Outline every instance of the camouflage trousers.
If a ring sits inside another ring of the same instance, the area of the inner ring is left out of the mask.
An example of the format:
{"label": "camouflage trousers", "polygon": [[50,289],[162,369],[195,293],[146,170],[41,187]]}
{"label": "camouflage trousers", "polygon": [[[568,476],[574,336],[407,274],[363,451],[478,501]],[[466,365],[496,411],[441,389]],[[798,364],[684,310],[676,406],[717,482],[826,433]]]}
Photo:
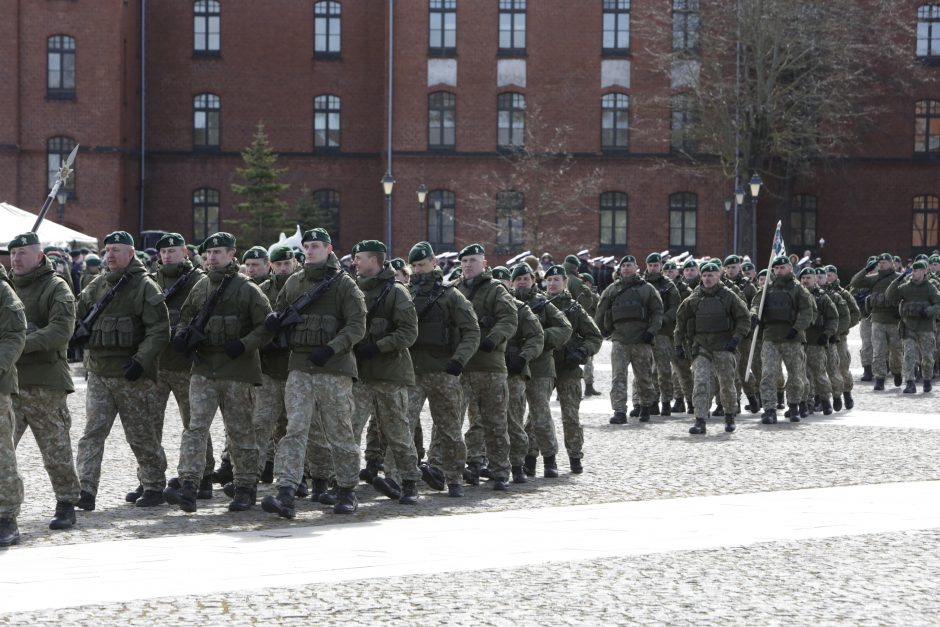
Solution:
{"label": "camouflage trousers", "polygon": [[674,355],[674,351],[672,337],[667,335],[657,334],[654,339],[652,350],[656,373],[657,390],[659,394],[659,399],[664,403],[669,403],[673,397],[672,372],[672,362]]}
{"label": "camouflage trousers", "polygon": [[915,381],[915,368],[920,364],[923,380],[932,380],[934,364],[934,352],[936,348],[936,341],[933,331],[915,331],[907,330],[903,342],[903,377],[905,381]]}
{"label": "camouflage trousers", "polygon": [[86,423],[84,433],[77,445],[76,463],[82,489],[96,496],[99,483],[105,442],[119,413],[126,439],[136,458],[138,464],[137,475],[139,484],[147,490],[161,491],[165,487],[166,455],[156,435],[154,414],[156,383],[145,377],[131,383],[122,377],[103,377],[89,371],[86,396]]}
{"label": "camouflage trousers", "polygon": [[206,467],[206,448],[208,444],[209,429],[217,411],[221,411],[229,453],[231,457],[235,486],[253,488],[257,483],[259,458],[251,412],[251,385],[245,382],[219,379],[210,379],[200,374],[192,374],[190,385],[190,398],[191,414],[189,426],[184,429],[181,440],[178,470],[180,480],[188,480],[196,482],[212,470]]}
{"label": "camouflage trousers", "polygon": [[528,418],[525,424],[525,429],[528,439],[528,455],[535,456],[552,457],[558,454],[558,445],[550,405],[551,393],[556,384],[553,377],[534,377],[526,383],[526,396],[528,403]]}
{"label": "camouflage trousers", "polygon": [[692,400],[695,410],[695,418],[708,419],[712,397],[717,395],[726,414],[735,412],[738,396],[735,379],[737,356],[735,352],[723,351],[708,351],[698,347],[697,354],[692,361],[693,381],[694,379]]}
{"label": "camouflage trousers", "polygon": [[[826,367],[827,373],[831,386],[833,395],[841,395],[844,389],[838,344],[829,343],[826,347]],[[840,337],[837,341],[844,342],[844,338]]]}
{"label": "camouflage trousers", "polygon": [[494,479],[508,479],[510,466],[509,461],[509,438],[507,428],[507,400],[508,390],[506,373],[494,372],[471,371],[461,374],[463,398],[467,405],[469,427],[465,434],[469,462],[481,463],[488,459],[488,466]]}
{"label": "camouflage trousers", "polygon": [[892,373],[901,373],[901,355],[902,351],[900,335],[897,323],[886,323],[872,322],[872,370],[875,378],[886,378],[888,367]]}
{"label": "camouflage trousers", "polygon": [[860,351],[860,359],[863,366],[871,366],[873,362],[872,326],[871,317],[867,316],[861,319],[859,325],[860,334],[862,345]]}
{"label": "camouflage trousers", "polygon": [[286,435],[278,442],[274,470],[279,487],[298,487],[303,474],[306,459],[313,478],[328,478],[334,471],[338,487],[353,489],[359,482],[359,448],[354,438],[352,419],[355,410],[351,377],[326,373],[311,374],[293,369],[288,376],[285,391],[285,402],[288,422]]}
{"label": "camouflage trousers", "polygon": [[614,341],[611,348],[612,380],[610,396],[612,409],[616,412],[625,412],[628,398],[628,368],[632,365],[635,378],[635,385],[638,389],[638,397],[642,405],[651,405],[656,399],[653,387],[653,355],[652,346],[645,344],[631,344],[627,345]]}
{"label": "camouflage trousers", "polygon": [[[190,382],[190,372],[160,370],[157,377],[155,396],[155,428],[158,441],[162,442],[166,408],[171,392],[177,403],[181,418],[182,426],[184,430],[189,427],[191,414],[189,394]],[[215,466],[211,436],[207,436],[207,442],[205,460],[205,476],[210,476]]]}
{"label": "camouflage trousers", "polygon": [[56,500],[76,503],[79,497],[80,486],[74,462],[70,436],[71,419],[66,400],[66,391],[40,386],[21,386],[18,395],[13,398],[13,408],[15,416],[14,444],[17,445],[28,427],[32,432],[43,459],[43,463],[52,485]]}
{"label": "camouflage trousers", "polygon": [[23,483],[17,469],[14,440],[15,420],[11,395],[0,393],[0,518],[9,518],[14,519],[18,516],[23,499]]}
{"label": "camouflage trousers", "polygon": [[[748,336],[740,342],[737,348],[737,362],[736,377],[738,392],[743,391],[745,395],[749,397],[757,394],[758,390],[757,379],[748,377],[747,374],[747,362],[751,344],[751,337]],[[753,370],[754,365],[753,362],[751,365]],[[755,362],[757,356],[755,353]]]}
{"label": "camouflage trousers", "polygon": [[256,444],[258,448],[259,476],[263,470],[268,460],[273,460],[275,449],[274,433],[277,423],[283,419],[286,423],[285,394],[286,380],[276,379],[267,374],[262,373],[262,386],[255,386],[251,388],[252,415]]}
{"label": "camouflage trousers", "polygon": [[461,379],[442,372],[434,373],[416,374],[416,393],[410,399],[410,410],[413,416],[419,416],[425,400],[427,399],[433,424],[431,441],[428,450],[428,462],[443,469],[447,484],[459,484],[462,480],[462,473],[467,457],[467,452],[462,429],[463,416],[461,400],[462,396]]}
{"label": "camouflage trousers", "polygon": [[355,381],[352,388],[355,407],[351,422],[357,448],[361,446],[363,430],[366,430],[366,442],[365,461],[383,462],[386,451],[386,444],[383,439],[374,414],[372,410],[371,395],[365,383],[361,381]]}
{"label": "camouflage trousers", "polygon": [[854,386],[854,382],[851,371],[851,355],[848,346],[848,335],[842,335],[835,346],[839,357],[839,364],[842,387],[842,392],[851,392]]}
{"label": "camouflage trousers", "polygon": [[[414,444],[414,435],[408,420],[408,397],[406,385],[387,382],[356,383],[356,387],[362,386],[360,393],[356,395],[356,412],[358,413],[368,408],[386,444],[385,467],[385,476],[391,478],[401,485],[401,481],[417,480],[421,478],[421,473],[417,466],[418,460]],[[364,408],[362,403],[367,403]]]}
{"label": "camouflage trousers", "polygon": [[526,380],[522,375],[510,374],[507,379],[507,431],[509,439],[509,462],[511,466],[523,466],[524,458],[528,453],[530,446],[524,423],[526,407]]}
{"label": "camouflage trousers", "polygon": [[786,381],[787,402],[794,405],[804,399],[804,388],[803,381],[799,373],[804,369],[804,353],[802,345],[797,342],[777,342],[764,340],[761,345],[761,370],[760,389],[762,405],[765,410],[771,410],[776,408],[777,381],[782,372],[782,366],[785,366],[788,374]]}
{"label": "camouflage trousers", "polygon": [[594,381],[594,372],[593,355],[587,357],[586,361],[583,367],[583,379],[585,384],[589,385],[593,385]]}
{"label": "camouflage trousers", "polygon": [[561,415],[565,448],[569,457],[577,459],[583,458],[583,429],[580,422],[579,415],[580,404],[582,397],[581,379],[576,376],[561,376],[555,380],[561,411]]}
{"label": "camouflage trousers", "polygon": [[691,361],[688,359],[677,359],[674,354],[672,363],[672,367],[674,378],[674,397],[678,398],[681,397],[687,399],[691,402],[693,391],[693,379],[691,367]]}
{"label": "camouflage trousers", "polygon": [[824,346],[810,344],[805,347],[806,361],[806,375],[809,381],[810,391],[804,393],[805,400],[809,401],[818,395],[821,400],[827,400],[831,398],[832,388],[828,375],[828,344]]}
{"label": "camouflage trousers", "polygon": [[408,413],[409,421],[414,437],[414,442],[419,462],[424,458],[426,452],[423,441],[423,431],[420,419],[421,413],[426,396],[422,389],[417,385],[408,386]]}

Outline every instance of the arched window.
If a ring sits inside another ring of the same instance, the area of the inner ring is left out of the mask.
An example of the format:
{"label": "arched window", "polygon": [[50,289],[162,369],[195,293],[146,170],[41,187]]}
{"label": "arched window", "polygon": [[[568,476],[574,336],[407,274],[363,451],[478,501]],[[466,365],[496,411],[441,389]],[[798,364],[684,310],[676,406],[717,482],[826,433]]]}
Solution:
{"label": "arched window", "polygon": [[326,229],[330,235],[333,247],[339,250],[341,241],[340,222],[340,213],[341,199],[340,194],[337,190],[331,189],[321,189],[313,192],[313,199],[317,218],[319,223],[311,225],[307,228],[313,228],[318,227]]}
{"label": "arched window", "polygon": [[934,195],[921,195],[913,198],[912,249],[913,254],[928,253],[940,246],[940,198]]}
{"label": "arched window", "polygon": [[924,154],[940,154],[940,101],[927,99],[916,102],[915,107],[914,152]]}
{"label": "arched window", "polygon": [[[75,142],[72,138],[64,136],[58,136],[47,139],[47,189],[51,189],[56,180],[59,169],[66,162],[69,155],[75,146]],[[75,188],[76,176],[73,172],[65,184],[65,189],[71,198],[75,196]]]}
{"label": "arched window", "polygon": [[316,58],[339,58],[341,51],[341,6],[339,2],[333,1],[322,1],[314,3],[314,53]]}
{"label": "arched window", "polygon": [[600,236],[599,240],[602,247],[626,247],[628,242],[628,195],[623,192],[605,192],[600,195]]}
{"label": "arched window", "polygon": [[630,48],[630,12],[631,4],[630,0],[603,0],[603,36],[602,53],[607,54],[627,53]]}
{"label": "arched window", "polygon": [[444,150],[451,150],[455,148],[456,104],[456,98],[453,93],[445,92],[434,92],[429,95],[428,108],[428,143],[429,149]]}
{"label": "arched window", "polygon": [[693,252],[697,239],[697,197],[696,193],[682,192],[670,195],[669,202],[670,248],[680,248],[687,249]]}
{"label": "arched window", "polygon": [[429,56],[452,56],[456,54],[456,8],[457,0],[429,0],[429,37],[428,52]]}
{"label": "arched window", "polygon": [[204,93],[194,96],[194,111],[193,142],[195,150],[214,150],[220,147],[220,97],[210,93]]}
{"label": "arched window", "polygon": [[817,207],[817,197],[809,194],[797,194],[791,199],[790,216],[790,238],[786,241],[791,247],[814,248],[816,241]]}
{"label": "arched window", "polygon": [[341,106],[340,97],[333,95],[322,95],[316,97],[314,103],[314,147],[318,150],[340,150],[340,120]]}
{"label": "arched window", "polygon": [[48,38],[47,43],[47,97],[54,99],[74,99],[76,82],[75,41],[73,37],[65,35],[55,35]]}
{"label": "arched window", "polygon": [[524,146],[525,122],[525,113],[526,105],[525,96],[519,93],[507,92],[498,95],[497,109],[498,113],[497,145],[500,149]]}
{"label": "arched window", "polygon": [[917,34],[916,53],[918,57],[923,58],[940,56],[940,5],[934,5],[923,5],[918,8],[917,15]]}
{"label": "arched window", "polygon": [[427,198],[428,214],[428,241],[435,251],[446,251],[454,248],[455,239],[454,235],[455,213],[456,204],[455,195],[452,191],[438,189],[430,191]]}
{"label": "arched window", "polygon": [[497,233],[496,237],[497,249],[506,252],[524,247],[524,220],[525,198],[523,193],[515,191],[503,191],[496,194],[496,215]]}
{"label": "arched window", "polygon": [[193,217],[193,230],[192,243],[201,243],[210,235],[220,230],[220,195],[218,190],[210,188],[199,188],[194,191],[192,203]]}
{"label": "arched window", "polygon": [[602,126],[601,145],[602,150],[628,150],[629,116],[629,97],[621,92],[602,95],[601,102],[601,122]]}
{"label": "arched window", "polygon": [[220,4],[218,0],[195,0],[194,5],[194,53],[198,55],[211,55],[218,54],[220,50]]}

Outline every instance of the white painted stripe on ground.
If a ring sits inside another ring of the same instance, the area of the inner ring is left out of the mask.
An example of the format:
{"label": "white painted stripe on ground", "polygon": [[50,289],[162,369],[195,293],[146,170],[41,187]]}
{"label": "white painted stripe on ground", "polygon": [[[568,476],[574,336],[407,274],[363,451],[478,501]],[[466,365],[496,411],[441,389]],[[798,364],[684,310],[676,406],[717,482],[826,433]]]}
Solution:
{"label": "white painted stripe on ground", "polygon": [[634,502],[403,519],[255,532],[197,535],[36,548],[20,547],[0,553],[0,613],[101,604],[167,596],[205,594],[430,573],[516,567],[543,563],[737,546],[768,542],[940,528],[940,482],[903,483]]}

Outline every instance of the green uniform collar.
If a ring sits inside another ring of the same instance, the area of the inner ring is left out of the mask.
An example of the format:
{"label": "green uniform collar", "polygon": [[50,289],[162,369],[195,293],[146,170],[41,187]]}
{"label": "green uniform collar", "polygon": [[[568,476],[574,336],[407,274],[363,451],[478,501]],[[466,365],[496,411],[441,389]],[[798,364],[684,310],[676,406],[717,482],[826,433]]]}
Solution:
{"label": "green uniform collar", "polygon": [[15,274],[11,274],[11,279],[15,287],[24,287],[45,276],[54,272],[47,258],[44,255],[39,265],[27,274],[19,277]]}

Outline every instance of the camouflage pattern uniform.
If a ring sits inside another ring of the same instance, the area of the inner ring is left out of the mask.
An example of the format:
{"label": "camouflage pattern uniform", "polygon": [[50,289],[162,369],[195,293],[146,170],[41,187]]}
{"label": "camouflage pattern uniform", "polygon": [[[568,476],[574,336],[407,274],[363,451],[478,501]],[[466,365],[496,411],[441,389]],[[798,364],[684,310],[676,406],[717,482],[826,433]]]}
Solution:
{"label": "camouflage pattern uniform", "polygon": [[841,286],[838,280],[826,283],[830,294],[839,294],[846,307],[847,317],[843,320],[843,313],[840,309],[840,321],[837,342],[833,345],[837,353],[842,393],[851,392],[854,386],[854,382],[851,370],[851,356],[848,346],[848,336],[851,329],[861,322],[861,312],[853,295],[847,290]]}
{"label": "camouflage pattern uniform", "polygon": [[833,392],[830,380],[828,376],[828,350],[830,337],[835,337],[838,330],[839,318],[836,306],[826,293],[818,287],[814,287],[810,292],[815,302],[816,308],[816,315],[813,323],[806,329],[806,374],[809,380],[810,391],[803,394],[807,403],[812,403],[815,396],[819,397],[825,407],[829,402]]}
{"label": "camouflage pattern uniform", "polygon": [[[692,405],[693,387],[694,381],[691,370],[691,360],[689,357],[690,351],[687,350],[682,358],[673,351],[672,364],[672,369],[674,377],[673,385],[674,395],[676,399],[682,398],[687,399],[690,406]],[[676,283],[677,290],[679,295],[679,304],[685,300],[699,284],[698,277],[694,280],[692,285],[680,278]]]}
{"label": "camouflage pattern uniform", "polygon": [[[274,431],[278,424],[286,425],[285,386],[288,374],[289,349],[269,343],[260,349],[262,384],[252,389],[252,402],[253,420],[257,445],[259,449],[259,473],[263,470],[267,462],[273,462],[275,453]],[[260,289],[272,306],[276,303],[277,295],[283,287],[290,275],[273,274],[260,285]]]}
{"label": "camouflage pattern uniform", "polygon": [[680,300],[678,290],[672,281],[660,273],[648,273],[644,279],[659,292],[663,305],[663,323],[653,342],[653,356],[658,384],[659,399],[665,407],[673,400],[672,367],[672,361],[674,357],[673,340],[676,318],[676,313]]}
{"label": "camouflage pattern uniform", "polygon": [[886,379],[888,367],[892,373],[901,373],[901,344],[898,326],[900,318],[896,302],[887,297],[888,285],[899,276],[892,268],[872,274],[868,274],[867,268],[863,268],[851,279],[851,286],[855,288],[867,288],[871,290],[871,331],[872,353],[872,371],[876,379]]}
{"label": "camouflage pattern uniform", "polygon": [[[515,300],[518,318],[516,333],[506,344],[507,382],[508,387],[507,408],[507,430],[509,437],[509,461],[511,467],[521,467],[531,448],[524,421],[526,402],[527,383],[532,377],[532,365],[542,353],[545,336],[540,320],[522,300]],[[514,361],[523,365],[518,373],[511,370]],[[550,396],[551,387],[546,390]],[[547,399],[544,404],[548,405]]]}
{"label": "camouflage pattern uniform", "polygon": [[5,270],[0,265],[0,519],[17,519],[23,499],[23,482],[18,472],[13,438],[15,421],[11,396],[18,392],[16,364],[25,345],[27,325],[24,307],[9,284]]}
{"label": "camouflage pattern uniform", "polygon": [[915,378],[915,369],[919,364],[924,380],[929,380],[933,377],[935,343],[934,326],[936,317],[940,312],[940,293],[934,285],[926,279],[915,281],[902,275],[895,279],[887,289],[886,297],[893,302],[898,302],[901,316],[901,336],[903,340],[903,377],[906,382],[913,382]]}
{"label": "camouflage pattern uniform", "polygon": [[[588,313],[593,323],[593,317],[596,311],[600,296],[597,292],[592,289],[589,292],[585,291],[580,299],[576,301],[584,311]],[[590,354],[583,366],[583,379],[585,385],[593,387],[594,381],[594,373],[593,354]],[[568,291],[569,299],[572,294]],[[581,371],[582,367],[579,366],[578,370]],[[590,298],[586,298],[589,293]]]}

